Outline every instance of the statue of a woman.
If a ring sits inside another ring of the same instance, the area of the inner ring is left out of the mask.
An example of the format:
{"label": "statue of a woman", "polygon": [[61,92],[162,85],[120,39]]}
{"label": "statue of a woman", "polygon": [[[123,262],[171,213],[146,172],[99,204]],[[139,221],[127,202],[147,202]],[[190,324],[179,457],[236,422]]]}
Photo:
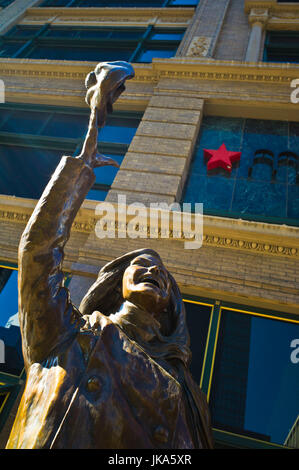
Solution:
{"label": "statue of a woman", "polygon": [[39,201],[22,236],[19,247],[19,313],[27,380],[20,406],[7,444],[7,448],[183,449],[212,448],[209,412],[205,397],[193,380],[189,372],[190,353],[184,308],[179,289],[174,279],[164,266],[158,254],[150,249],[133,251],[109,263],[100,270],[98,277],[82,301],[79,310],[71,303],[68,290],[63,285],[62,265],[64,250],[74,218],[95,179],[93,168],[115,163],[97,152],[97,124],[103,126],[108,112],[112,111],[112,104],[124,89],[124,81],[135,73],[129,64],[117,62],[100,64],[87,82],[89,88],[87,100],[91,108],[90,125],[81,155],[77,158],[63,157]]}

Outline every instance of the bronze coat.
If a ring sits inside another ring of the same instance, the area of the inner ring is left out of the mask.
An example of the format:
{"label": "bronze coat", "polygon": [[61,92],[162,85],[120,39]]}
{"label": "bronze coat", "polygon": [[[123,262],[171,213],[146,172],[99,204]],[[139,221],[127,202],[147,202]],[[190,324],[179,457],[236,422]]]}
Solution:
{"label": "bronze coat", "polygon": [[146,448],[194,448],[195,446],[189,427],[181,386],[178,381],[152,359],[114,323],[107,317],[98,312],[83,318],[70,301],[68,290],[63,285],[62,263],[64,246],[68,239],[74,218],[94,180],[93,171],[80,160],[69,157],[63,157],[35,209],[21,238],[19,250],[19,314],[23,345],[23,352],[27,376],[25,389],[6,448],[95,448],[99,449]]}

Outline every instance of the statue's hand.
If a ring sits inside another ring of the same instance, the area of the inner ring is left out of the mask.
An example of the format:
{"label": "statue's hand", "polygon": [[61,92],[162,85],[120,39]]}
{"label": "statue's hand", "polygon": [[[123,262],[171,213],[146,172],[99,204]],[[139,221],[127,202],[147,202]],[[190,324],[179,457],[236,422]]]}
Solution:
{"label": "statue's hand", "polygon": [[113,159],[102,154],[95,154],[93,158],[93,166],[94,168],[98,167],[107,166],[114,166],[118,168],[119,168],[119,164],[114,160]]}

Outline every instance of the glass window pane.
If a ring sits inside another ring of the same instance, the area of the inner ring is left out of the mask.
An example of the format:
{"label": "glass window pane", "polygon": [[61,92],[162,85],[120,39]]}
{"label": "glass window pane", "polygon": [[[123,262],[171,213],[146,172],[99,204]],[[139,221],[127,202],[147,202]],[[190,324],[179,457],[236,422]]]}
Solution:
{"label": "glass window pane", "polygon": [[[0,129],[1,131],[1,126],[7,118],[8,119],[11,115],[11,111],[7,109],[0,108]],[[1,103],[0,105],[1,107]]]}
{"label": "glass window pane", "polygon": [[27,57],[38,59],[61,60],[95,61],[97,62],[104,61],[124,60],[128,61],[132,54],[134,48],[105,48],[105,50],[101,50],[98,48],[83,47],[73,45],[72,48],[61,45],[49,46],[51,45],[40,45],[33,48],[28,54],[23,54]]}
{"label": "glass window pane", "polygon": [[12,56],[22,47],[23,43],[17,42],[11,42],[9,43],[5,43],[1,45],[0,46],[0,57],[7,58],[11,57]]}
{"label": "glass window pane", "polygon": [[86,199],[98,201],[104,201],[108,193],[108,191],[99,190],[93,189],[91,189],[88,193],[86,197]]}
{"label": "glass window pane", "polygon": [[186,311],[186,319],[190,337],[190,346],[192,354],[192,360],[190,370],[194,379],[199,386],[200,383],[203,363],[206,344],[210,320],[213,307],[196,303],[189,302],[185,300],[184,303]]}
{"label": "glass window pane", "polygon": [[135,118],[115,118],[111,117],[107,119],[107,122],[104,128],[100,130],[99,135],[99,142],[110,142],[126,144],[130,144],[136,132],[136,130],[139,124],[140,120]]}
{"label": "glass window pane", "polygon": [[171,0],[171,6],[179,7],[188,6],[196,6],[198,4],[199,0]]}
{"label": "glass window pane", "polygon": [[136,39],[136,40],[141,38],[145,32],[145,29],[139,30],[131,30],[133,31],[123,30],[123,31],[119,29],[120,30],[116,30],[112,31],[111,36],[111,38],[116,39],[122,39],[126,40]]}
{"label": "glass window pane", "polygon": [[0,364],[0,372],[16,375],[20,374],[23,368],[23,359],[21,345],[21,339],[18,316],[18,285],[17,287],[18,272],[12,269],[0,268],[0,339],[4,342],[5,348],[5,362]]}
{"label": "glass window pane", "polygon": [[65,37],[69,38],[73,38],[78,37],[78,29],[64,28],[53,27],[48,30],[47,30],[43,36],[47,37],[56,38]]}
{"label": "glass window pane", "polygon": [[150,39],[155,40],[179,41],[181,40],[183,36],[185,31],[164,31],[154,30],[150,37]]}
{"label": "glass window pane", "polygon": [[176,51],[176,48],[162,49],[152,48],[149,46],[143,50],[140,55],[137,62],[141,62],[146,63],[151,62],[153,58],[169,58],[174,56]]}
{"label": "glass window pane", "polygon": [[23,111],[19,110],[13,112],[10,117],[0,128],[2,132],[11,132],[20,134],[25,133],[34,134],[38,134],[44,122],[47,118],[47,114],[42,112],[28,111]]}
{"label": "glass window pane", "polygon": [[[96,177],[96,183],[111,185],[113,182],[116,175],[118,171],[118,168],[113,166],[107,166],[103,167],[95,168],[94,170]],[[105,153],[105,156],[112,158],[114,160],[120,165],[124,157],[121,155],[109,154]]]}
{"label": "glass window pane", "polygon": [[58,164],[64,152],[63,150],[48,150],[29,147],[22,147],[6,145],[0,145],[0,194],[13,195],[19,197],[38,199],[41,195],[45,187]]}
{"label": "glass window pane", "polygon": [[23,26],[19,26],[17,25],[8,31],[5,35],[5,37],[9,37],[11,36],[23,38],[23,37],[34,36],[36,33],[40,28],[39,27]]}
{"label": "glass window pane", "polygon": [[240,313],[226,309],[222,309],[222,317],[220,325],[215,361],[210,401],[213,426],[217,428],[258,439],[279,444],[284,444],[289,432],[296,420],[298,415],[299,392],[298,379],[299,333],[299,324]]}
{"label": "glass window pane", "polygon": [[88,124],[88,116],[86,115],[75,114],[55,113],[50,119],[50,120],[43,130],[42,133],[43,135],[59,137],[78,139],[84,136],[87,130]]}
{"label": "glass window pane", "polygon": [[152,0],[148,1],[144,0],[83,0],[77,0],[76,4],[80,1],[80,6],[89,7],[143,7],[141,8],[148,7],[161,7],[165,0]]}
{"label": "glass window pane", "polygon": [[39,6],[44,7],[65,7],[69,2],[70,4],[70,0],[46,0]]}

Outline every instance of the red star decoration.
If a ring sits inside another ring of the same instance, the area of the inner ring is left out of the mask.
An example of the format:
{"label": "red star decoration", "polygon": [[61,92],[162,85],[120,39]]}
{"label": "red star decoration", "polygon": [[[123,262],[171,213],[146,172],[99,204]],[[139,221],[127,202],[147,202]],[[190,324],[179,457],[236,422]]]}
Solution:
{"label": "red star decoration", "polygon": [[231,172],[232,168],[232,162],[239,161],[241,156],[241,152],[236,152],[228,151],[224,143],[217,149],[219,150],[204,149],[204,158],[209,158],[207,165],[207,169],[210,170],[221,167],[230,172]]}

